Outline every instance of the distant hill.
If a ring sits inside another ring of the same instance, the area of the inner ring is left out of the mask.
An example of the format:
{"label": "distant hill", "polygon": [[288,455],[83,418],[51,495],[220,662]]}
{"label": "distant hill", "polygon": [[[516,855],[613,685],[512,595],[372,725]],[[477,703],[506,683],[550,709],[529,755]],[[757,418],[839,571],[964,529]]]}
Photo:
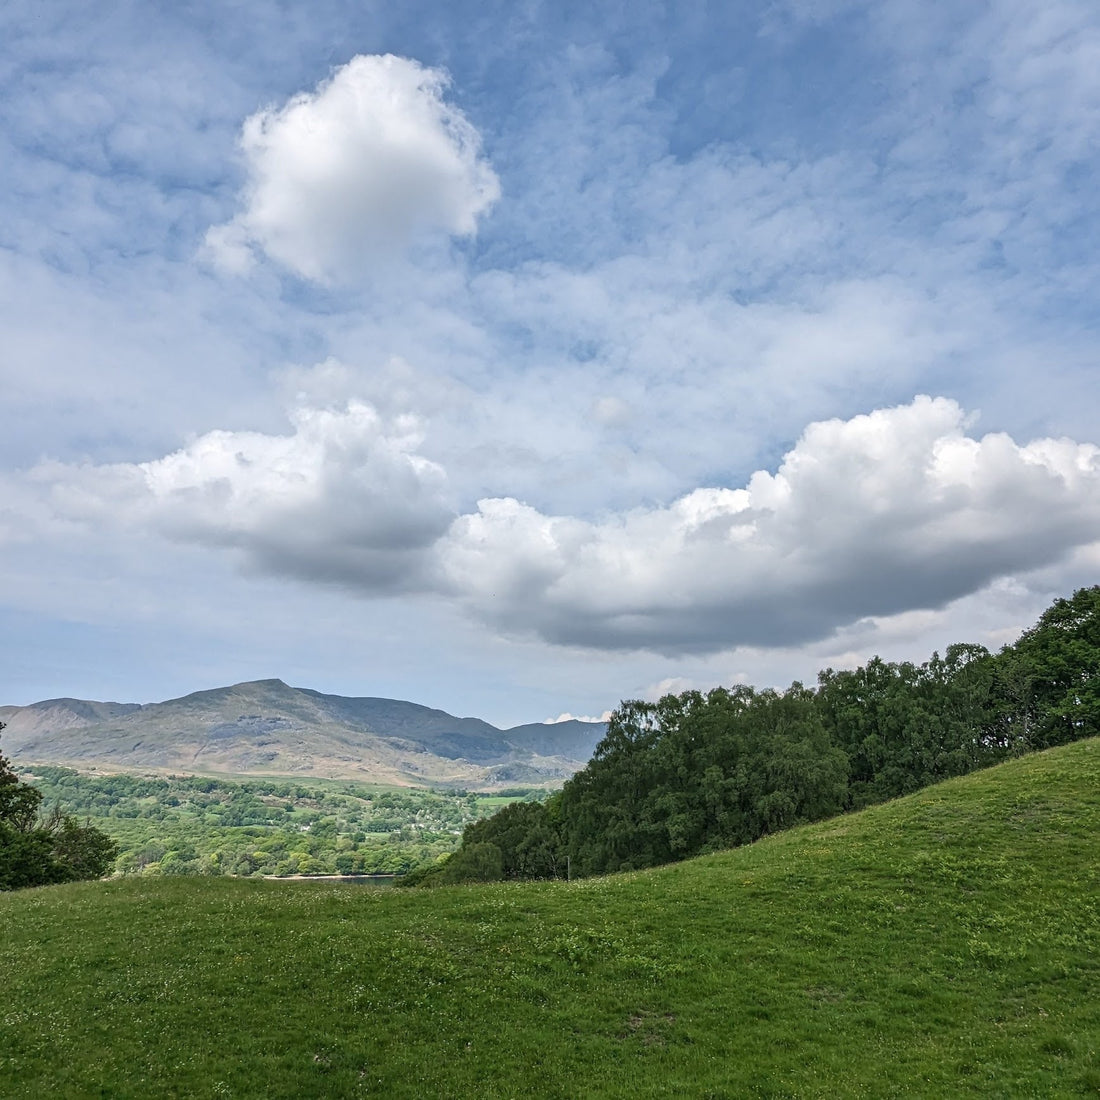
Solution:
{"label": "distant hill", "polygon": [[289,686],[277,678],[196,692],[177,699],[146,705],[61,698],[20,707],[0,706],[4,752],[17,763],[62,764],[79,768],[352,778],[402,784],[445,783],[486,787],[558,784],[585,764],[607,728],[603,723],[576,721],[526,724],[505,731],[477,718],[459,718],[442,711],[402,700],[342,697]]}

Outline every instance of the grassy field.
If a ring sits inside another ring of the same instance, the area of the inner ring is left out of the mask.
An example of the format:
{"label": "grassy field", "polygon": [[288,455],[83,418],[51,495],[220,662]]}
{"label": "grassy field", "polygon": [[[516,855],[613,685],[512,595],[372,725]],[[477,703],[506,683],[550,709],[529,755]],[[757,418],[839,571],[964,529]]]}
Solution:
{"label": "grassy field", "polygon": [[648,872],[575,882],[391,891],[332,885],[223,879],[139,879],[55,887],[0,896],[0,1095],[14,1097],[778,1097],[1045,1097],[1100,1096],[1100,742],[1093,740],[1023,759],[854,815],[778,835],[746,848]]}

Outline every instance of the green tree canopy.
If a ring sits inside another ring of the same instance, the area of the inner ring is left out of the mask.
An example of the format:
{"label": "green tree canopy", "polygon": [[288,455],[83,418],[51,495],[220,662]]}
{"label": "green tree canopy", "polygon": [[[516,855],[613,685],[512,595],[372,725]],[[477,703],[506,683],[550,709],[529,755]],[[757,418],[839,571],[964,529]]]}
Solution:
{"label": "green tree canopy", "polygon": [[1015,644],[1004,649],[997,659],[997,687],[1000,698],[999,735],[1015,752],[1047,747],[1100,734],[1100,585],[1077,590],[1070,598],[1057,599],[1043,614],[1036,625],[1025,632]]}

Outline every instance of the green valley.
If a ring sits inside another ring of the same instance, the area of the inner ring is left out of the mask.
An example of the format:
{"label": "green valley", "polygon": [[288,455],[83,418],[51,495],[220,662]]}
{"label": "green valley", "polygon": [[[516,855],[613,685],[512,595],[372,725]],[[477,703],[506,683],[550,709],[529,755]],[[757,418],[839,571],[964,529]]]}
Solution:
{"label": "green valley", "polygon": [[120,847],[114,870],[124,874],[195,875],[402,874],[426,866],[455,849],[465,826],[515,799],[538,796],[536,792],[518,788],[489,796],[444,788],[433,790],[311,778],[238,779],[210,776],[141,776],[125,774],[87,775],[64,767],[36,766],[22,773],[42,792],[46,811],[57,805],[110,836]]}

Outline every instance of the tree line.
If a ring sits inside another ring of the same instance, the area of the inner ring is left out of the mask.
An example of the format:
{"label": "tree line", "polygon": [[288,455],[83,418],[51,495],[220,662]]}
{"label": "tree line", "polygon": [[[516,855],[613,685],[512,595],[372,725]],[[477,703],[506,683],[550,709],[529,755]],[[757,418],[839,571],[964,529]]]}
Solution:
{"label": "tree line", "polygon": [[668,695],[656,702],[626,701],[615,711],[591,761],[547,801],[515,803],[465,829],[459,849],[442,864],[410,876],[410,884],[583,876],[649,867],[753,841],[769,833],[879,803],[1020,754],[1100,734],[1100,585],[1056,601],[1018,641],[995,654],[976,644],[954,644],[922,664],[885,662],[877,657],[855,670],[823,670],[814,689],[797,682],[782,691],[741,686]]}

